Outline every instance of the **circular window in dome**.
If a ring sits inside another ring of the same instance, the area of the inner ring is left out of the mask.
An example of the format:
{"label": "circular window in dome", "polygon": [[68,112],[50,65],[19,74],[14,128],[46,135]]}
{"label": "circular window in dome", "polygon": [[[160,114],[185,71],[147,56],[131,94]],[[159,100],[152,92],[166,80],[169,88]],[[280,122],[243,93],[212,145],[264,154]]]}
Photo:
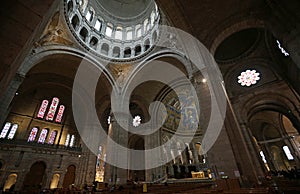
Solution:
{"label": "circular window in dome", "polygon": [[152,0],[65,0],[65,10],[67,19],[70,29],[78,41],[86,48],[96,54],[107,59],[120,60],[131,60],[139,57],[148,52],[155,43],[159,34],[159,29],[160,15],[156,3]]}

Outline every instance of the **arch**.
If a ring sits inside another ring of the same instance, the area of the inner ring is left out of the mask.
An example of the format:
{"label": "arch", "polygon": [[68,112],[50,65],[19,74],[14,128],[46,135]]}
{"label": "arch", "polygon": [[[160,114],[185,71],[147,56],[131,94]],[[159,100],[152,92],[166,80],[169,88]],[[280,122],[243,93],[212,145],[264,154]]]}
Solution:
{"label": "arch", "polygon": [[56,173],[57,174],[53,174],[52,179],[50,185],[50,189],[54,189],[58,188],[58,186],[60,178],[60,174]]}
{"label": "arch", "polygon": [[111,23],[107,23],[107,25],[105,31],[105,35],[109,37],[111,37],[113,32],[113,25]]}
{"label": "arch", "polygon": [[80,23],[79,17],[76,15],[75,15],[72,17],[71,24],[73,27],[75,31],[76,31]]}
{"label": "arch", "polygon": [[84,42],[87,40],[88,35],[88,31],[85,27],[81,27],[83,28],[81,29],[79,34],[81,38]]}
{"label": "arch", "polygon": [[102,27],[102,21],[99,19],[97,19],[95,23],[95,26],[94,26],[96,30],[100,32]]}
{"label": "arch", "polygon": [[62,187],[65,188],[69,188],[69,186],[75,183],[75,179],[76,167],[75,165],[71,165],[67,167],[65,176],[64,177]]}
{"label": "arch", "polygon": [[44,175],[45,175],[46,165],[43,161],[38,161],[33,164],[32,165],[29,172],[26,175],[23,184],[23,191],[31,192],[33,193],[40,190],[43,186],[45,182]]}
{"label": "arch", "polygon": [[13,173],[9,175],[6,180],[3,188],[3,191],[8,191],[12,192],[14,189],[14,187],[16,183],[17,179],[17,174],[15,173]]}
{"label": "arch", "polygon": [[121,53],[120,48],[121,47],[117,47],[117,46],[113,48],[113,57],[118,58],[120,57],[120,51]]}
{"label": "arch", "polygon": [[144,42],[144,50],[147,51],[150,47],[150,40],[148,39],[147,38]]}
{"label": "arch", "polygon": [[109,51],[109,45],[107,43],[103,43],[101,47],[101,53],[107,55],[108,55]]}
{"label": "arch", "polygon": [[296,115],[297,115],[294,111],[298,110],[297,109],[294,103],[287,97],[283,95],[285,94],[276,93],[272,92],[274,93],[263,93],[259,95],[253,96],[244,102],[246,103],[240,106],[244,108],[239,110],[238,110],[242,120],[244,121],[248,121],[249,122],[251,117],[257,113],[263,110],[270,110],[281,113],[290,119],[294,126],[299,131],[300,126],[299,119]]}
{"label": "arch", "polygon": [[152,41],[154,44],[157,40],[158,35],[157,31],[154,31],[152,37]]}
{"label": "arch", "polygon": [[[214,55],[217,48],[226,38],[235,33],[244,29],[251,28],[265,28],[266,25],[264,20],[260,19],[261,17],[247,14],[243,14],[241,15],[237,15],[233,16],[236,18],[230,18],[222,24],[218,25],[216,29],[211,31],[215,33],[210,33],[206,39],[207,41],[208,39],[208,48],[210,52]],[[258,14],[260,13],[255,13]]]}
{"label": "arch", "polygon": [[127,27],[126,30],[126,40],[132,40],[133,38],[133,32],[132,27]]}
{"label": "arch", "polygon": [[115,39],[119,40],[123,40],[123,28],[119,26],[116,28],[115,37]]}
{"label": "arch", "polygon": [[124,58],[128,58],[131,57],[131,48],[130,47],[126,47],[124,51]]}
{"label": "arch", "polygon": [[69,0],[67,4],[67,12],[72,12],[74,7],[73,2],[73,0]]}
{"label": "arch", "polygon": [[93,36],[91,39],[89,45],[90,43],[90,47],[96,50],[98,42],[98,39],[97,38]]}
{"label": "arch", "polygon": [[95,12],[91,6],[88,11],[89,12],[87,12],[85,17],[88,22],[91,22],[93,20],[95,13]]}
{"label": "arch", "polygon": [[135,48],[135,56],[137,56],[141,54],[142,50],[141,45],[137,45]]}

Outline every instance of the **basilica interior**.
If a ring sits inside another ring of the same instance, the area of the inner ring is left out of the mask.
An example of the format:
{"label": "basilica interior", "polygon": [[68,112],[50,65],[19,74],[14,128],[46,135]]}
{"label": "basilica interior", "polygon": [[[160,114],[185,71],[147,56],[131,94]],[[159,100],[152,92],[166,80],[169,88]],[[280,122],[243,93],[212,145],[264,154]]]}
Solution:
{"label": "basilica interior", "polygon": [[[300,24],[300,1],[258,0],[247,1],[169,0],[12,0],[1,2],[0,68],[0,192],[37,193],[43,189],[50,191],[58,189],[62,191],[73,189],[81,190],[93,188],[95,193],[106,187],[134,184],[140,185],[149,184],[179,185],[189,182],[195,193],[199,193],[194,186],[205,184],[217,188],[217,182],[227,180],[241,188],[271,188],[275,181],[284,182],[286,187],[290,184],[300,191],[300,127]],[[151,193],[162,193],[156,190]]]}

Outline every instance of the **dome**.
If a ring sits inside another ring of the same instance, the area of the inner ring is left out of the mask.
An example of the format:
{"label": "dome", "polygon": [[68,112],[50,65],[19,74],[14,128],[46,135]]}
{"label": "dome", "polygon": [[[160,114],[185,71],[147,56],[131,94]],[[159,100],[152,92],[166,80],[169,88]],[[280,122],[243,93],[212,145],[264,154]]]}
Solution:
{"label": "dome", "polygon": [[153,0],[65,0],[66,15],[69,26],[71,30],[79,42],[86,48],[95,54],[109,60],[125,61],[134,59],[143,56],[155,43],[159,34],[158,27],[160,20],[160,15],[157,6]]}
{"label": "dome", "polygon": [[98,0],[97,3],[100,6],[113,16],[120,19],[126,19],[137,18],[141,15],[145,14],[149,8],[154,8],[154,4],[155,4],[153,0]]}

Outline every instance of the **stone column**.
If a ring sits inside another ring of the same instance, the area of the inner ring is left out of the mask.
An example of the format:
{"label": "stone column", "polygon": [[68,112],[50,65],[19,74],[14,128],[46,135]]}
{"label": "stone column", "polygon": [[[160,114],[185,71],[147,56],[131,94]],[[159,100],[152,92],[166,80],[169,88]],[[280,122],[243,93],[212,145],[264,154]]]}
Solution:
{"label": "stone column", "polygon": [[[125,147],[127,147],[128,143],[128,132],[120,126],[121,122],[124,126],[128,126],[128,118],[126,114],[124,113],[113,113],[119,115],[120,120],[115,120],[115,117],[111,116],[111,121],[108,132],[108,136],[116,143]],[[118,185],[126,184],[127,182],[128,175],[128,171],[127,169],[123,169],[112,165],[108,163],[106,163],[105,170],[105,174],[104,176],[105,182],[110,184],[111,185],[117,184]],[[125,153],[120,150],[116,149],[116,147],[111,143],[113,142],[109,141],[108,140],[106,153],[107,155],[107,161],[111,161],[115,163],[120,163],[120,161],[124,165],[128,167],[128,154],[127,152]]]}

